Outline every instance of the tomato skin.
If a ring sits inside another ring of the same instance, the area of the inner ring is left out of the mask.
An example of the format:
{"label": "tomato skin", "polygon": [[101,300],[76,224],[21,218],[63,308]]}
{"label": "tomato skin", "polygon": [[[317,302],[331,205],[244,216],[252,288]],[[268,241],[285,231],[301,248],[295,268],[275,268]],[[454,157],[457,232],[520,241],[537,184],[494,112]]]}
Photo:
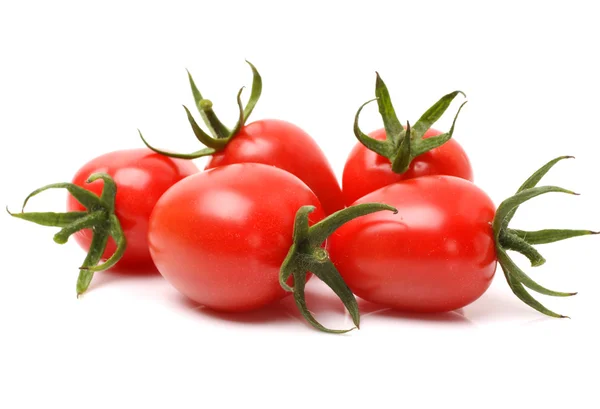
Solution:
{"label": "tomato skin", "polygon": [[386,186],[359,199],[356,203],[380,202],[395,206],[399,213],[379,212],[356,219],[343,226],[330,238],[329,249],[331,258],[348,285],[356,295],[366,300],[406,312],[446,312],[466,306],[481,296],[490,285],[496,269],[496,256],[493,232],[491,224],[495,213],[495,206],[487,195],[472,183],[460,178],[439,175],[416,178]]}
{"label": "tomato skin", "polygon": [[259,308],[291,294],[282,289],[279,283],[279,271],[292,243],[294,219],[299,208],[304,205],[313,205],[317,209],[309,216],[312,224],[325,217],[318,198],[302,181],[290,173],[272,166],[252,163],[244,163],[215,168],[189,177],[170,188],[157,203],[150,219],[149,237],[150,251],[160,273],[178,290],[191,299],[214,310],[227,311],[245,311]]}
{"label": "tomato skin", "polygon": [[[77,171],[71,182],[99,195],[102,191],[103,181],[99,180],[89,184],[85,182],[90,175],[97,172],[104,172],[113,177],[117,186],[115,209],[127,241],[127,247],[123,256],[112,270],[127,272],[146,272],[155,270],[148,248],[147,237],[149,217],[154,206],[162,194],[175,183],[188,176],[198,172],[197,167],[190,161],[165,157],[148,149],[131,149],[111,152],[92,159]],[[74,235],[77,242],[84,249],[88,251],[93,233],[87,229],[78,232]],[[86,209],[69,194],[67,204],[68,211],[82,211]],[[112,255],[116,248],[114,241],[110,238],[102,259],[106,259]]]}
{"label": "tomato skin", "polygon": [[[342,179],[343,192],[345,203],[349,205],[365,195],[382,187],[404,180],[430,175],[444,175],[455,176],[466,180],[473,181],[473,171],[469,160],[464,150],[453,138],[442,145],[413,159],[408,170],[402,174],[398,174],[392,171],[390,160],[368,149],[362,143],[357,143],[349,155],[344,168]],[[376,140],[386,140],[386,134],[384,129],[379,129],[368,135]],[[424,138],[438,135],[443,133],[434,129],[430,129],[425,133]]]}
{"label": "tomato skin", "polygon": [[267,119],[254,122],[243,127],[237,135],[229,142],[224,150],[214,154],[207,165],[206,169],[238,163],[259,163],[275,166],[291,173],[304,181],[317,196],[322,204],[324,210],[328,215],[345,207],[340,186],[330,165],[321,149],[309,135],[297,126],[282,120]]}

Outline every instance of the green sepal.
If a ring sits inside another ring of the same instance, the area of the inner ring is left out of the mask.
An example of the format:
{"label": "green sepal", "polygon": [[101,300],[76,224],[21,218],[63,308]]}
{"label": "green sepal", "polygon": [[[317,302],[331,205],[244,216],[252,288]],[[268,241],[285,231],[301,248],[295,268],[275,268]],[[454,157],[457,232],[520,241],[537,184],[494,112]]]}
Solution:
{"label": "green sepal", "polygon": [[108,229],[108,235],[113,238],[117,246],[115,252],[102,264],[80,267],[80,269],[86,269],[90,271],[95,272],[109,269],[115,265],[123,255],[126,249],[127,242],[117,216],[113,214],[109,216]]}
{"label": "green sepal", "polygon": [[236,100],[238,108],[239,115],[238,116],[238,120],[234,128],[233,129],[230,133],[229,138],[238,133],[241,129],[245,122],[244,109],[241,99],[241,95],[243,91],[244,87],[241,87],[237,95]]}
{"label": "green sepal", "polygon": [[526,287],[534,291],[544,295],[560,297],[565,297],[575,295],[577,294],[575,293],[557,292],[557,291],[550,290],[540,285],[533,280],[517,266],[514,262],[508,255],[504,249],[499,248],[497,254],[499,262],[503,268],[507,270],[508,274],[517,281]]}
{"label": "green sepal", "polygon": [[183,106],[185,110],[187,118],[198,141],[206,147],[191,153],[176,153],[156,148],[149,144],[138,129],[138,132],[144,144],[150,149],[165,156],[184,159],[194,159],[213,154],[222,151],[233,138],[238,135],[241,129],[245,124],[255,107],[262,93],[262,79],[255,66],[246,60],[252,71],[253,77],[251,91],[249,99],[244,108],[241,98],[243,87],[239,90],[236,100],[239,114],[235,126],[230,130],[220,121],[213,109],[213,105],[211,101],[203,97],[191,75],[188,70],[188,78],[191,88],[195,104],[204,123],[210,131],[211,135],[207,133],[200,127],[187,107]]}
{"label": "green sepal", "polygon": [[250,67],[252,71],[253,77],[251,89],[251,94],[244,110],[243,117],[244,124],[248,119],[253,111],[257,103],[260,98],[262,91],[262,78],[259,73],[255,66],[250,62],[247,59],[246,62]]}
{"label": "green sepal", "polygon": [[93,208],[97,208],[101,206],[100,197],[89,191],[71,183],[56,183],[47,185],[35,190],[29,194],[23,202],[21,211],[23,212],[28,202],[31,198],[44,191],[51,189],[65,189],[83,206],[88,209]]}
{"label": "green sepal", "polygon": [[77,298],[88,289],[94,274],[94,272],[88,268],[97,264],[101,258],[107,245],[109,236],[107,231],[105,228],[95,229],[94,232],[88,253],[80,269],[76,287]]}
{"label": "green sepal", "polygon": [[[91,183],[97,180],[103,180],[103,189],[100,196],[71,183],[59,183],[47,185],[34,191],[25,199],[21,213],[12,213],[7,209],[10,216],[45,226],[58,227],[62,228],[54,237],[54,241],[59,244],[65,244],[71,235],[84,229],[91,229],[93,234],[89,251],[80,269],[76,290],[78,296],[86,291],[93,277],[94,272],[108,269],[116,264],[124,254],[126,247],[126,240],[118,219],[115,213],[115,200],[117,192],[117,187],[111,176],[105,173],[94,173],[85,182]],[[62,213],[46,212],[24,212],[24,208],[30,198],[46,190],[64,188],[88,210]],[[112,236],[117,245],[117,250],[103,263],[98,265],[106,248],[108,240]]]}
{"label": "green sepal", "polygon": [[[550,161],[543,166],[535,172],[521,185],[517,191],[518,194],[524,190],[529,189],[536,186],[539,182],[546,174],[550,169],[560,161],[567,159],[574,159],[574,156],[562,156],[554,159]],[[513,209],[504,217],[503,228],[507,228],[515,213],[518,208],[518,206]]]}
{"label": "green sepal", "polygon": [[404,129],[401,123],[398,119],[392,104],[391,98],[388,90],[378,72],[376,72],[376,84],[375,93],[379,111],[380,114],[384,123],[384,127],[386,134],[386,139],[398,147],[402,140],[400,138]]}
{"label": "green sepal", "polygon": [[212,148],[204,148],[198,151],[193,152],[188,154],[171,152],[158,149],[150,145],[145,139],[142,134],[138,128],[138,132],[144,144],[151,150],[161,155],[170,157],[190,160],[195,159],[206,156],[209,156],[217,152]]}
{"label": "green sepal", "polygon": [[569,317],[556,313],[550,310],[544,306],[529,294],[521,283],[517,281],[510,275],[502,264],[501,265],[502,269],[509,286],[513,292],[519,299],[532,308],[548,316],[558,318],[569,318]]}
{"label": "green sepal", "polygon": [[442,145],[452,138],[458,116],[466,101],[458,109],[449,132],[427,138],[423,137],[430,128],[445,112],[457,95],[466,95],[460,91],[455,91],[444,96],[428,109],[419,119],[410,130],[408,123],[406,130],[398,119],[392,103],[388,89],[377,72],[375,92],[380,114],[382,118],[387,138],[383,141],[372,138],[362,132],[359,126],[359,119],[362,109],[373,100],[365,102],[357,111],[354,122],[354,133],[358,140],[367,148],[388,159],[392,165],[392,170],[396,173],[401,174],[407,171],[414,158]]}
{"label": "green sepal", "polygon": [[511,197],[505,200],[498,206],[493,223],[493,228],[497,239],[502,229],[506,223],[506,219],[512,219],[515,211],[521,204],[531,199],[540,195],[553,192],[571,194],[573,195],[577,194],[569,190],[554,186],[545,186],[541,187],[534,187],[523,190]]}
{"label": "green sepal", "polygon": [[354,123],[354,131],[355,135],[360,142],[368,149],[375,152],[380,155],[385,157],[390,158],[394,155],[394,145],[389,143],[389,141],[382,141],[372,138],[366,134],[362,132],[359,126],[359,119],[361,112],[365,106],[372,102],[378,99],[373,99],[366,102],[360,106],[355,116]]}
{"label": "green sepal", "polygon": [[521,185],[516,194],[503,201],[498,207],[492,224],[496,245],[496,251],[499,263],[510,287],[516,296],[529,306],[542,313],[552,317],[567,318],[548,309],[530,295],[524,287],[541,294],[559,297],[575,296],[575,292],[559,292],[547,289],[530,278],[510,257],[507,252],[509,250],[516,251],[526,256],[531,261],[532,267],[544,264],[545,260],[532,245],[548,243],[584,235],[598,234],[589,230],[568,230],[550,229],[531,232],[520,230],[510,229],[508,225],[520,205],[527,201],[544,194],[554,192],[561,193],[576,194],[569,190],[554,186],[548,186],[536,187],[546,173],[558,162],[571,156],[561,156],[547,163],[535,172]]}
{"label": "green sepal", "polygon": [[11,213],[6,207],[7,212],[12,216],[44,226],[61,227],[66,227],[78,220],[88,215],[88,212],[68,212],[64,213],[44,212]]}
{"label": "green sepal", "polygon": [[600,234],[600,232],[585,230],[554,229],[547,229],[536,231],[527,231],[512,229],[507,229],[508,233],[516,235],[528,243],[533,245],[542,244],[547,244],[571,238],[587,235],[593,235]]}
{"label": "green sepal", "polygon": [[[309,226],[309,214],[315,210],[314,206],[302,206],[296,214],[293,235],[293,243],[281,267],[279,279],[281,285],[284,290],[294,293],[294,298],[298,308],[308,323],[318,330],[330,333],[344,333],[354,329],[342,330],[334,330],[326,328],[318,322],[309,310],[306,303],[304,292],[307,274],[311,272],[333,290],[342,302],[352,318],[356,329],[360,327],[360,316],[356,299],[330,259],[327,250],[321,246],[333,232],[344,224],[358,217],[383,210],[398,211],[393,207],[378,203],[370,203],[352,206],[336,212],[312,226]],[[294,282],[292,287],[287,283],[291,276]]]}

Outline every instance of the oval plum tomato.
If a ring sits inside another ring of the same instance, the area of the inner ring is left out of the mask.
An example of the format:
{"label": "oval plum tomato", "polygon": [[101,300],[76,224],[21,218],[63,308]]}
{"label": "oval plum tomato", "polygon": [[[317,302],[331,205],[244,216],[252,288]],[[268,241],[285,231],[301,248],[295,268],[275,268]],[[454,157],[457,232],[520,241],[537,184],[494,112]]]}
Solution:
{"label": "oval plum tomato", "polygon": [[[144,272],[155,270],[148,248],[147,238],[149,218],[155,204],[165,191],[174,184],[184,178],[198,172],[197,168],[192,162],[163,156],[147,149],[133,149],[116,151],[102,155],[90,161],[77,171],[73,179],[72,183],[99,195],[103,187],[103,180],[98,180],[92,183],[85,183],[91,174],[100,172],[110,174],[117,186],[115,205],[115,211],[127,240],[127,247],[122,257],[113,269],[124,272]],[[84,249],[89,250],[93,232],[88,228],[74,234],[77,243]],[[67,203],[68,211],[82,211],[86,209],[70,194]],[[106,260],[116,249],[114,241],[111,237],[101,258]]]}
{"label": "oval plum tomato", "polygon": [[323,219],[324,214],[317,196],[297,177],[273,166],[251,163],[243,163],[214,168],[185,179],[169,189],[157,203],[150,219],[149,236],[150,252],[161,274],[178,290],[191,299],[214,310],[237,312],[260,308],[292,293],[297,306],[309,324],[322,331],[339,333],[347,330],[331,330],[321,325],[308,309],[305,298],[305,284],[310,271],[334,291],[349,312],[355,325],[359,327],[359,312],[355,298],[329,258],[325,245],[326,239],[340,226],[354,218],[382,210],[396,210],[387,205],[372,203],[343,209]]}
{"label": "oval plum tomato", "polygon": [[330,239],[330,255],[345,281],[356,295],[366,300],[405,311],[420,312],[435,312],[450,311],[467,305],[482,295],[489,286],[494,275],[496,264],[494,233],[491,225],[495,212],[495,206],[489,197],[472,183],[455,177],[431,176],[412,179],[386,186],[359,199],[356,203],[375,201],[390,204],[398,209],[398,214],[378,213],[355,220],[340,228]]}
{"label": "oval plum tomato", "polygon": [[188,154],[173,153],[157,149],[148,144],[140,132],[140,136],[148,148],[167,156],[188,159],[192,159],[207,156],[213,156],[205,169],[237,163],[258,163],[275,166],[293,174],[302,180],[318,197],[326,214],[330,214],[345,207],[340,186],[326,157],[315,141],[305,132],[297,126],[282,120],[268,119],[258,121],[245,125],[262,92],[262,79],[254,66],[249,63],[253,73],[253,80],[251,93],[247,106],[243,107],[240,99],[241,89],[238,98],[239,119],[231,130],[224,126],[213,111],[212,102],[202,96],[190,74],[189,80],[196,106],[206,126],[212,135],[208,134],[199,127],[188,108],[184,106],[188,120],[197,138],[207,148]]}
{"label": "oval plum tomato", "polygon": [[[367,194],[385,186],[404,180],[431,175],[444,175],[455,176],[466,180],[473,181],[473,174],[469,159],[461,146],[453,138],[438,147],[422,154],[413,159],[408,169],[403,173],[395,173],[392,169],[389,159],[370,150],[360,143],[355,145],[346,161],[342,178],[343,192],[345,203],[349,205]],[[382,141],[386,139],[385,129],[380,129],[368,134],[371,138]],[[424,139],[443,134],[442,132],[434,129],[428,129],[424,135]]]}
{"label": "oval plum tomato", "polygon": [[[35,190],[26,197],[21,213],[9,213],[15,217],[46,226],[60,227],[61,229],[54,237],[54,241],[60,244],[66,243],[71,235],[75,235],[76,241],[89,252],[80,267],[76,288],[78,296],[87,290],[95,272],[114,268],[125,272],[156,271],[148,249],[147,237],[149,217],[154,206],[158,199],[171,185],[192,174],[197,172],[197,168],[189,161],[168,158],[146,149],[138,149],[111,152],[96,158],[84,165],[76,174],[72,183],[54,183]],[[65,189],[70,193],[67,203],[68,212],[63,213],[47,212],[25,212],[24,208],[31,198],[49,189]]]}
{"label": "oval plum tomato", "polygon": [[411,128],[408,123],[406,129],[397,119],[387,87],[377,73],[376,88],[377,102],[385,127],[375,131],[368,135],[362,133],[358,125],[358,120],[363,107],[371,101],[362,105],[355,116],[354,132],[359,142],[352,150],[345,164],[342,180],[343,196],[347,206],[366,194],[392,183],[428,175],[449,175],[473,181],[473,173],[468,157],[460,145],[452,137],[460,107],[448,134],[430,128],[443,114],[460,91],[456,91],[446,95],[433,105]]}
{"label": "oval plum tomato", "polygon": [[185,179],[168,190],[157,203],[150,219],[149,236],[150,252],[159,271],[176,289],[193,300],[212,309],[223,311],[243,311],[255,309],[276,301],[288,294],[279,284],[279,270],[291,246],[295,215],[301,206],[310,205],[316,208],[309,218],[314,223],[325,217],[320,203],[316,196],[301,180],[289,173],[274,167],[257,164],[237,164],[209,170]]}
{"label": "oval plum tomato", "polygon": [[544,314],[557,317],[563,317],[546,309],[526,291],[525,287],[542,294],[556,296],[568,296],[574,294],[551,291],[537,284],[518,267],[507,254],[508,250],[517,251],[528,257],[534,267],[546,262],[533,246],[582,235],[593,234],[590,230],[545,230],[530,232],[508,228],[508,224],[520,204],[536,196],[550,192],[573,193],[554,186],[536,187],[537,183],[553,165],[566,157],[561,157],[549,162],[535,173],[522,185],[517,194],[506,200],[496,209],[488,196],[470,181],[450,176],[426,176],[388,185],[361,198],[355,203],[374,202],[387,203],[397,208],[398,214],[376,213],[352,221],[343,226],[330,238],[330,256],[343,278],[356,295],[371,302],[408,312],[446,312],[466,306],[481,296],[490,285],[498,262],[501,266],[512,290],[521,300]]}

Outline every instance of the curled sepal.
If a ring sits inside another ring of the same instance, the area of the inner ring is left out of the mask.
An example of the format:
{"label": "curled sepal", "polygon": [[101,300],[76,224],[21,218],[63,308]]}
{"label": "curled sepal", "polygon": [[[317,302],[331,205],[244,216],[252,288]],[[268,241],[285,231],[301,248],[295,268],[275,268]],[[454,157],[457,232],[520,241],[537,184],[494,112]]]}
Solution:
{"label": "curled sepal", "polygon": [[526,256],[534,267],[542,264],[546,261],[532,245],[550,243],[574,237],[598,233],[590,230],[566,230],[552,229],[529,232],[521,230],[510,229],[508,225],[520,205],[531,199],[544,194],[554,192],[560,193],[575,194],[574,192],[555,186],[548,186],[536,187],[543,177],[555,164],[564,159],[572,157],[564,156],[552,160],[533,173],[519,189],[515,195],[505,200],[499,205],[492,225],[495,237],[497,258],[509,285],[515,295],[525,303],[538,311],[551,317],[566,318],[566,316],[558,314],[546,308],[529,294],[525,287],[540,294],[558,297],[564,297],[576,295],[572,292],[559,292],[547,289],[530,278],[510,257],[507,252],[509,250],[516,251]]}
{"label": "curled sepal", "polygon": [[[48,185],[34,191],[26,198],[21,213],[12,213],[7,209],[8,213],[15,217],[45,226],[60,227],[61,229],[54,237],[54,241],[59,244],[65,244],[71,235],[84,229],[91,229],[93,234],[92,239],[88,253],[81,267],[76,289],[78,296],[86,291],[93,277],[94,272],[108,269],[116,264],[124,254],[126,247],[126,240],[118,219],[115,213],[115,202],[117,187],[112,177],[105,173],[94,173],[85,182],[90,183],[100,179],[104,183],[102,192],[100,196],[71,183],[60,183]],[[87,211],[76,211],[63,213],[45,212],[25,212],[24,208],[30,198],[46,190],[57,188],[64,188],[85,207]],[[109,237],[111,236],[117,245],[116,251],[103,264],[98,264],[101,260],[107,245]]]}
{"label": "curled sepal", "polygon": [[452,102],[459,94],[465,96],[462,91],[454,91],[444,96],[426,111],[412,127],[403,128],[397,117],[386,85],[377,72],[375,92],[380,114],[382,118],[387,138],[383,141],[372,138],[362,132],[358,124],[360,114],[365,105],[373,101],[368,101],[360,107],[355,116],[354,127],[355,136],[365,147],[388,159],[392,165],[392,170],[396,173],[401,174],[407,171],[414,158],[442,145],[452,138],[458,116],[466,101],[459,107],[449,132],[427,138],[424,138],[425,134],[430,128],[445,112]]}
{"label": "curled sepal", "polygon": [[238,117],[236,123],[232,129],[227,128],[219,119],[213,109],[213,105],[211,101],[203,97],[191,75],[188,70],[188,78],[196,106],[204,123],[210,132],[210,135],[203,130],[197,123],[189,109],[184,104],[184,108],[188,120],[196,137],[196,139],[206,147],[195,152],[189,153],[176,153],[163,150],[154,147],[147,142],[140,131],[138,130],[140,136],[144,144],[150,149],[165,156],[184,159],[194,159],[211,155],[224,149],[232,138],[239,134],[240,130],[244,126],[257,103],[260,97],[262,90],[262,79],[255,66],[246,60],[252,70],[253,78],[249,100],[244,108],[241,100],[242,86],[237,95]]}
{"label": "curled sepal", "polygon": [[[358,217],[383,210],[396,211],[393,207],[378,203],[368,203],[349,207],[334,213],[313,226],[309,226],[309,214],[315,210],[314,206],[302,206],[296,214],[293,235],[293,243],[281,267],[279,279],[282,287],[287,291],[293,292],[296,303],[300,311],[308,323],[318,330],[331,333],[344,333],[354,329],[342,330],[335,330],[329,329],[320,324],[308,309],[304,292],[307,274],[311,272],[333,290],[348,311],[356,328],[360,327],[360,316],[356,299],[333,264],[326,249],[322,247],[327,237],[344,224]],[[293,277],[293,286],[287,283]]]}

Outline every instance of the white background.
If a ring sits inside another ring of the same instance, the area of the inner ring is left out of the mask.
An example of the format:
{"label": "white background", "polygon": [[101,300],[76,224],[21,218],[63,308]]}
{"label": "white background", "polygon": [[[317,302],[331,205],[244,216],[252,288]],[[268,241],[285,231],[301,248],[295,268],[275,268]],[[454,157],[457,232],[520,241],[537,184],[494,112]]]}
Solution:
{"label": "white background", "polygon": [[[0,8],[0,72],[1,202],[16,210],[27,193],[44,184],[68,180],[84,162],[106,151],[140,146],[135,129],[139,127],[158,146],[181,150],[198,149],[180,104],[193,105],[184,68],[191,70],[203,92],[230,123],[235,119],[235,92],[251,81],[244,57],[255,63],[263,76],[265,91],[252,117],[285,119],[303,127],[320,143],[339,176],[347,154],[355,142],[351,126],[357,106],[372,96],[376,69],[389,86],[399,117],[413,121],[441,95],[459,88],[469,99],[454,133],[472,160],[477,183],[498,203],[513,192],[534,169],[557,155],[574,154],[578,160],[561,163],[546,180],[582,193],[580,197],[549,195],[522,207],[513,224],[522,228],[566,227],[600,229],[597,158],[599,81],[598,42],[600,31],[593,2],[391,2],[250,2],[213,1],[171,2],[160,7],[152,2],[2,2]],[[549,319],[531,310],[513,296],[500,273],[485,296],[459,313],[427,317],[407,316],[363,304],[362,330],[343,336],[324,335],[301,323],[290,299],[264,311],[238,316],[210,313],[188,303],[158,275],[142,278],[99,273],[86,297],[75,299],[76,270],[85,253],[73,242],[61,247],[52,242],[53,229],[0,216],[1,263],[0,290],[0,406],[4,408],[62,407],[113,408],[343,407],[347,408],[438,407],[600,407],[597,393],[599,285],[597,236],[541,247],[549,262],[531,274],[550,289],[581,291],[571,299],[539,298],[554,310],[572,316],[571,320]],[[314,280],[309,301],[325,324],[340,327],[350,325],[341,308]],[[33,201],[31,209],[62,211],[65,195],[55,191]],[[362,117],[365,131],[382,126],[373,106]],[[447,130],[452,113],[437,125]]]}

